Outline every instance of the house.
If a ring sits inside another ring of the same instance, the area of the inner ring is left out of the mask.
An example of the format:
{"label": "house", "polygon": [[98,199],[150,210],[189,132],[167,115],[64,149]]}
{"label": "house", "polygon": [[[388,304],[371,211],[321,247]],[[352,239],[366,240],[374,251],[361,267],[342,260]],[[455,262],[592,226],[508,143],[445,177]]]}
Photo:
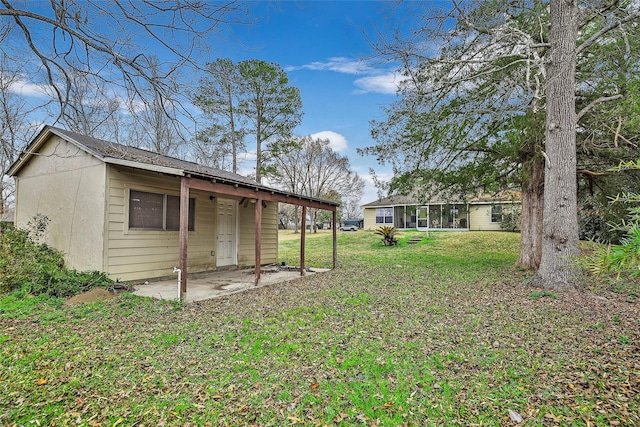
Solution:
{"label": "house", "polygon": [[[264,186],[242,176],[144,150],[93,138],[47,125],[28,146],[7,172],[16,182],[15,218],[17,226],[23,227],[37,214],[44,214],[50,221],[45,232],[44,241],[64,253],[68,266],[81,270],[96,270],[106,272],[111,278],[128,281],[175,276],[174,267],[179,267],[182,272],[183,292],[186,292],[186,272],[205,272],[231,266],[258,266],[278,261],[278,203],[287,203],[330,211],[335,215],[337,203],[293,194]],[[260,269],[256,267],[256,282],[260,277]],[[334,230],[334,267],[336,254]]]}
{"label": "house", "polygon": [[385,198],[363,205],[364,213],[364,229],[372,229],[386,225],[394,226],[399,229],[436,230],[476,230],[480,231],[501,230],[501,225],[504,215],[514,210],[521,203],[517,194],[511,193],[504,193],[493,197],[488,196],[476,197],[466,201],[432,201],[421,203],[414,198],[407,196],[393,196]]}

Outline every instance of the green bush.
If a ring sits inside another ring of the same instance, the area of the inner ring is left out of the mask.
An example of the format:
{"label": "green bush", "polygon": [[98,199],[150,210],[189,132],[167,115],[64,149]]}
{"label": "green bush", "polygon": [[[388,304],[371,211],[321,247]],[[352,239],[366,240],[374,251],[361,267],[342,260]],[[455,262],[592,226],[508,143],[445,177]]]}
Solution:
{"label": "green bush", "polygon": [[[611,232],[620,234],[619,245],[610,244],[597,250],[594,254],[586,259],[586,269],[595,274],[603,274],[612,273],[616,274],[618,279],[622,276],[629,276],[636,277],[640,276],[640,193],[624,192],[619,194],[612,200],[610,205],[619,208],[627,208],[627,217],[609,224]],[[628,170],[640,170],[640,160],[634,161],[621,162],[617,167],[610,169],[610,171],[617,172]]]}
{"label": "green bush", "polygon": [[578,208],[579,240],[587,240],[605,244],[620,244],[622,239],[627,231],[627,227],[620,223],[622,219],[627,216],[627,212],[622,203],[604,204],[594,198],[589,197],[584,199]]}
{"label": "green bush", "polygon": [[521,229],[522,213],[522,208],[519,206],[513,206],[504,213],[500,226],[502,230],[514,232]]}
{"label": "green bush", "polygon": [[636,223],[629,225],[626,237],[622,238],[620,245],[609,245],[602,247],[592,256],[586,260],[586,267],[592,274],[604,274],[611,273],[615,274],[619,277],[628,275],[634,277],[640,276],[640,226]]}
{"label": "green bush", "polygon": [[12,228],[4,231],[0,236],[0,294],[5,294],[17,290],[23,290],[33,295],[45,294],[56,297],[67,297],[101,286],[106,286],[113,282],[104,273],[96,272],[83,272],[72,269],[65,268],[63,254],[59,251],[37,241],[42,231],[42,227],[36,227],[34,231],[24,230]]}

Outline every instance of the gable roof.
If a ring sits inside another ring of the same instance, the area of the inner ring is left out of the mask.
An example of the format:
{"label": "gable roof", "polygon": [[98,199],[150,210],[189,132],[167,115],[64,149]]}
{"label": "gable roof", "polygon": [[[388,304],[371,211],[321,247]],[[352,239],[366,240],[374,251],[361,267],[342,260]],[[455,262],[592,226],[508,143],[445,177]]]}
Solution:
{"label": "gable roof", "polygon": [[128,146],[92,137],[50,126],[45,127],[25,150],[21,154],[8,171],[8,176],[14,176],[30,159],[46,141],[49,133],[60,137],[93,156],[107,163],[117,164],[182,176],[188,173],[197,174],[208,177],[224,179],[233,182],[257,185],[255,181],[237,174],[205,166],[192,162],[183,160],[144,149]]}
{"label": "gable roof", "polygon": [[106,163],[124,166],[176,176],[188,176],[257,189],[319,202],[337,207],[340,203],[317,198],[299,195],[271,188],[238,174],[206,166],[154,152],[95,138],[47,125],[41,131],[23,151],[6,173],[10,176],[14,176],[24,167],[51,135],[55,135],[67,141],[82,150]]}

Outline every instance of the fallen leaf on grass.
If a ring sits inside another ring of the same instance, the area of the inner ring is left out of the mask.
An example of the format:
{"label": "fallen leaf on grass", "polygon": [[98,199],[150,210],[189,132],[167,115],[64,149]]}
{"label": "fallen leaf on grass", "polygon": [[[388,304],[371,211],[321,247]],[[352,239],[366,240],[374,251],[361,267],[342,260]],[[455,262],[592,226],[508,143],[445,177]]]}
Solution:
{"label": "fallen leaf on grass", "polygon": [[348,416],[346,413],[342,412],[341,412],[333,418],[333,421],[337,423],[339,423],[344,420],[348,418]]}
{"label": "fallen leaf on grass", "polygon": [[356,416],[356,419],[361,422],[366,423],[366,422],[368,419],[367,417],[362,414],[358,414],[360,415]]}
{"label": "fallen leaf on grass", "polygon": [[38,386],[39,385],[45,385],[49,383],[48,379],[46,379],[42,378],[37,381]]}

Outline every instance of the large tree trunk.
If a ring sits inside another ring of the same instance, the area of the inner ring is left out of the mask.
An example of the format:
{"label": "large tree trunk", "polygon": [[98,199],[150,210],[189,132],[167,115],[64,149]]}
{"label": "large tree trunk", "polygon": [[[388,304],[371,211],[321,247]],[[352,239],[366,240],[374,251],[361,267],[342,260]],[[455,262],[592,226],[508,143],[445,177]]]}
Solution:
{"label": "large tree trunk", "polygon": [[519,257],[515,267],[524,268],[530,270],[536,270],[540,267],[542,248],[542,231],[544,196],[544,160],[540,157],[531,161],[528,181],[524,186],[522,193],[522,214],[521,237]]}
{"label": "large tree trunk", "polygon": [[579,272],[575,264],[578,253],[578,237],[576,175],[576,124],[575,101],[575,76],[577,28],[577,17],[578,9],[576,0],[550,0],[550,60],[548,67],[546,97],[547,97],[545,174],[542,249],[541,263],[537,273],[532,280],[532,284],[552,289],[563,289],[572,288]]}
{"label": "large tree trunk", "polygon": [[[5,212],[5,208],[4,191],[4,187],[2,183],[2,178],[0,178],[0,216],[2,216]],[[4,177],[4,174],[1,176]]]}
{"label": "large tree trunk", "polygon": [[256,182],[261,184],[262,180],[262,175],[261,171],[262,165],[262,152],[261,148],[262,140],[262,123],[260,118],[258,118],[256,126]]}
{"label": "large tree trunk", "polygon": [[231,91],[229,91],[227,100],[229,108],[229,117],[231,137],[232,161],[232,172],[237,174],[237,146],[235,125],[234,114],[235,116],[233,100],[233,96]]}

